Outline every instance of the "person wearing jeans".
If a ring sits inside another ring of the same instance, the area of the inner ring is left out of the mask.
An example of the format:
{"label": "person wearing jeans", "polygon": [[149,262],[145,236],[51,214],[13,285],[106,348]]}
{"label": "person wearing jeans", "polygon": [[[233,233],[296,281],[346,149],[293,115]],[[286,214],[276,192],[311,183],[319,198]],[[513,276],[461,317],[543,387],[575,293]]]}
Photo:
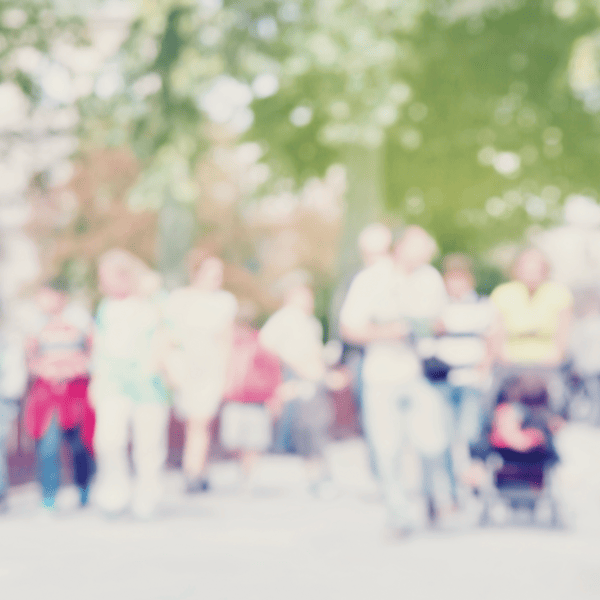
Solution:
{"label": "person wearing jeans", "polygon": [[91,443],[93,435],[94,415],[88,401],[89,363],[89,354],[91,342],[91,317],[85,308],[69,301],[66,282],[56,279],[39,291],[37,298],[39,321],[30,335],[28,343],[28,358],[30,371],[34,378],[30,386],[26,401],[24,420],[27,432],[36,441],[39,476],[43,495],[42,506],[53,511],[60,473],[60,448],[63,437],[70,443],[73,453],[76,482],[79,488],[81,506],[86,505],[88,498],[89,484],[93,468]]}
{"label": "person wearing jeans", "polygon": [[62,429],[57,418],[53,417],[51,423],[40,439],[36,441],[36,456],[38,468],[38,477],[42,487],[43,503],[46,508],[52,508],[60,482],[60,453],[63,440],[68,444],[72,456],[73,466],[73,478],[75,483],[80,491],[80,501],[83,506],[88,502],[89,485],[94,469],[92,457],[83,441],[80,428]]}
{"label": "person wearing jeans", "polygon": [[441,276],[429,263],[436,250],[436,243],[423,229],[414,226],[408,228],[394,250],[393,260],[377,262],[359,273],[353,281],[340,315],[341,332],[347,341],[366,346],[362,373],[364,382],[363,411],[366,436],[372,446],[391,531],[402,536],[416,527],[418,509],[408,496],[406,475],[397,469],[398,461],[409,448],[419,456],[423,474],[423,492],[431,504],[433,467],[448,447],[447,418],[443,396],[424,378],[420,360],[411,342],[414,322],[426,327],[438,318],[446,301],[446,294]]}

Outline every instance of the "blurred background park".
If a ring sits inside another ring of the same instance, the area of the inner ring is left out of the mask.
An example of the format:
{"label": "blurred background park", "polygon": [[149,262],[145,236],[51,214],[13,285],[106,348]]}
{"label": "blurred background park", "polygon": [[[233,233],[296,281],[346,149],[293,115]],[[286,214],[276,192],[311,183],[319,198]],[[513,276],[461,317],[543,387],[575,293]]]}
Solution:
{"label": "blurred background park", "polygon": [[488,292],[500,281],[517,245],[533,238],[550,254],[557,277],[572,286],[587,285],[600,275],[600,208],[597,203],[600,180],[600,4],[595,0],[253,0],[232,2],[224,0],[0,0],[0,288],[6,307],[38,282],[60,274],[68,277],[72,291],[96,299],[96,257],[115,245],[132,251],[161,272],[169,289],[185,282],[184,256],[192,246],[204,245],[226,260],[226,287],[264,316],[273,310],[272,284],[283,274],[299,266],[313,272],[317,285],[317,312],[327,326],[336,287],[358,267],[357,232],[375,218],[393,227],[414,222],[431,231],[443,252],[465,251],[476,257],[480,292]]}

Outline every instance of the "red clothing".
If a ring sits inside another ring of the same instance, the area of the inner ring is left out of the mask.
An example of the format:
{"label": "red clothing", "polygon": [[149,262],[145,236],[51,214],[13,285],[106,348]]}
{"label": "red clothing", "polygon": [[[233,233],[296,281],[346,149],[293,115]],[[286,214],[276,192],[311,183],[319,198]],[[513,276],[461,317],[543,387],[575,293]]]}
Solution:
{"label": "red clothing", "polygon": [[273,397],[274,393],[281,383],[281,370],[278,358],[263,348],[258,341],[259,332],[248,326],[238,326],[235,330],[231,358],[229,367],[227,388],[224,395],[226,400],[244,403],[264,403]]}
{"label": "red clothing", "polygon": [[33,383],[28,394],[25,411],[25,426],[28,433],[36,440],[43,436],[51,422],[54,414],[56,414],[61,428],[65,430],[80,427],[81,438],[86,448],[92,453],[92,447],[95,418],[94,412],[88,401],[88,389],[89,377],[79,377],[63,383],[58,383],[38,377]]}
{"label": "red clothing", "polygon": [[[518,418],[514,413],[514,407],[509,404],[502,404],[496,408],[496,419],[493,424],[490,436],[490,442],[493,447],[500,449],[502,448],[513,449],[511,442],[507,440],[502,429],[498,424],[498,418],[506,417],[512,420]],[[537,429],[532,427],[522,428],[521,432],[524,436],[529,444],[529,448],[536,448],[544,446],[545,439],[543,433]]]}

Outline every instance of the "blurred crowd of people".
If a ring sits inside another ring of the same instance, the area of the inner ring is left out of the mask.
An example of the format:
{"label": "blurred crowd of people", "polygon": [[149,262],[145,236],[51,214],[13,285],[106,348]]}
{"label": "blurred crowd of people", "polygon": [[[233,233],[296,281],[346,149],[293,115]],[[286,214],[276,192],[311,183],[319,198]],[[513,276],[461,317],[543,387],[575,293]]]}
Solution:
{"label": "blurred crowd of people", "polygon": [[[2,323],[0,345],[0,507],[7,508],[7,442],[21,403],[25,429],[34,440],[43,510],[54,511],[61,470],[60,460],[63,441],[68,444],[82,507],[91,499],[106,514],[132,513],[143,520],[155,515],[162,496],[162,475],[168,453],[168,428],[172,406],[184,424],[182,469],[187,494],[210,491],[208,471],[211,424],[218,412],[220,445],[240,456],[241,486],[247,485],[257,456],[267,451],[294,452],[305,458],[307,487],[318,496],[333,486],[324,452],[334,415],[329,392],[352,385],[374,475],[379,482],[391,530],[402,535],[418,527],[420,512],[434,523],[442,510],[459,511],[462,490],[479,490],[485,477],[485,461],[492,451],[500,454],[507,465],[527,464],[531,484],[538,485],[530,465],[544,469],[558,460],[551,438],[569,416],[567,391],[585,390],[598,420],[600,409],[600,303],[595,295],[586,296],[578,319],[573,325],[573,293],[550,278],[549,263],[540,251],[528,247],[517,258],[509,282],[499,285],[488,298],[477,295],[472,258],[457,253],[443,258],[440,272],[431,264],[438,252],[435,240],[421,227],[407,226],[396,239],[386,226],[372,223],[361,232],[358,242],[365,266],[353,278],[339,312],[339,347],[324,344],[322,323],[314,316],[314,294],[308,274],[293,271],[279,282],[281,306],[259,330],[223,283],[224,265],[220,258],[199,250],[189,253],[189,286],[166,293],[159,275],[131,253],[116,249],[105,253],[98,262],[98,283],[102,296],[94,316],[69,296],[67,283],[58,277],[38,290],[33,316],[27,320],[26,344],[6,320]],[[419,472],[419,494],[412,493],[406,456],[412,456]],[[436,480],[445,480],[449,501],[440,502]],[[574,367],[565,375],[568,360]]]}

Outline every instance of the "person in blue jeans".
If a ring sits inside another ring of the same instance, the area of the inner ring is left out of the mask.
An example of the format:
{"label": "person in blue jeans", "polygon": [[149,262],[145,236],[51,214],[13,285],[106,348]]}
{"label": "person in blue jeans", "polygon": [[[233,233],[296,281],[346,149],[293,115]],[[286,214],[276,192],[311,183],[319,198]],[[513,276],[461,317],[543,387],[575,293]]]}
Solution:
{"label": "person in blue jeans", "polygon": [[54,417],[41,439],[36,441],[36,454],[38,469],[38,476],[42,489],[44,508],[54,509],[54,500],[60,484],[60,453],[63,440],[68,444],[72,456],[74,481],[80,491],[80,502],[83,507],[88,502],[89,485],[94,469],[94,464],[90,453],[83,443],[79,427],[64,430],[60,426],[58,420]]}

